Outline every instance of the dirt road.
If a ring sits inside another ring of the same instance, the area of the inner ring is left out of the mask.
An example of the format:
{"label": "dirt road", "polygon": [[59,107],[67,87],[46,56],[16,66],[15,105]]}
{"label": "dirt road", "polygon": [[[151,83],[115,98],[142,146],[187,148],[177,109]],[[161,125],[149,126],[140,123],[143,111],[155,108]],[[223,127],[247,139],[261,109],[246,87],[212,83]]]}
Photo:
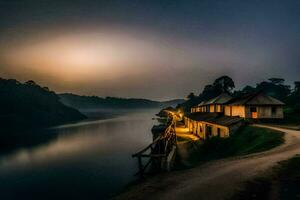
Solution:
{"label": "dirt road", "polygon": [[286,129],[268,126],[256,125],[260,127],[271,128],[280,131],[285,132],[285,142],[284,144],[269,151],[249,155],[249,156],[220,160],[211,162],[192,169],[168,173],[150,178],[144,182],[131,188],[129,191],[118,196],[114,199],[164,199],[168,200],[173,199],[183,200],[203,199],[207,200],[211,199],[215,200],[229,198],[242,186],[244,182],[262,174],[265,170],[269,169],[281,161],[288,159],[293,156],[300,153],[300,131]]}

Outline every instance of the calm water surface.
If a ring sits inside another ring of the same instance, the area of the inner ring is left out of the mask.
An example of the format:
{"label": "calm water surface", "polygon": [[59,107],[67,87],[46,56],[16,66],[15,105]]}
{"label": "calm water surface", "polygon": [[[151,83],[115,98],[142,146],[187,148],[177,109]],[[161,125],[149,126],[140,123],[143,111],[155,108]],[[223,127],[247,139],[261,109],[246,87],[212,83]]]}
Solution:
{"label": "calm water surface", "polygon": [[48,130],[43,130],[38,134],[44,134],[46,138],[50,135],[56,135],[48,141],[29,148],[18,149],[14,152],[0,157],[0,199],[99,199],[107,199],[112,195],[122,190],[122,188],[135,179],[134,175],[137,171],[137,161],[131,157],[131,154],[139,150],[152,141],[151,127],[156,123],[152,119],[156,110],[148,110],[112,119],[86,122],[58,127]]}

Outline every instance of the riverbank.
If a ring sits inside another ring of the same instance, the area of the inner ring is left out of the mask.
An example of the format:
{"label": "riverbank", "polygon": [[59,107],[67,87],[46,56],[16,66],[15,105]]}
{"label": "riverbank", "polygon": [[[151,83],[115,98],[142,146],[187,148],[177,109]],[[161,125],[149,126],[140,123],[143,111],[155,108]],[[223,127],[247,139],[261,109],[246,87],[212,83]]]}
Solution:
{"label": "riverbank", "polygon": [[269,150],[277,146],[281,145],[284,141],[282,132],[276,131],[269,129],[261,128],[250,126],[246,126],[241,128],[238,132],[228,138],[222,138],[214,137],[210,139],[204,141],[194,140],[188,140],[183,143],[178,143],[178,152],[176,169],[181,169],[190,168],[209,161],[230,157],[237,156],[242,156],[250,154]]}
{"label": "riverbank", "polygon": [[256,176],[261,174],[271,167],[275,166],[280,161],[285,160],[295,155],[300,153],[300,131],[296,131],[273,127],[259,126],[265,128],[271,128],[277,131],[285,132],[284,139],[284,144],[267,151],[244,156],[240,156],[219,160],[211,161],[199,166],[185,170],[181,170],[162,174],[149,178],[141,184],[133,186],[126,192],[114,198],[116,199],[187,199],[222,199],[230,197],[242,188],[244,182],[249,180]]}

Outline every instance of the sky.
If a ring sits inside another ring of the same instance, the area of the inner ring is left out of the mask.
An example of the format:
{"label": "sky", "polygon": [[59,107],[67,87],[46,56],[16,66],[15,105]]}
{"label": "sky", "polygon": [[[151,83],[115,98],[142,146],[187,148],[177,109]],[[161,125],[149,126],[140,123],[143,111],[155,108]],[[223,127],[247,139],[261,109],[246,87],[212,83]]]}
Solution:
{"label": "sky", "polygon": [[13,78],[21,81],[32,80],[57,92],[70,92],[82,95],[90,95],[147,98],[158,100],[163,100],[186,97],[189,92],[200,93],[205,85],[211,83],[221,75],[227,75],[233,78],[239,90],[247,84],[253,86],[258,82],[274,77],[284,78],[289,85],[300,78],[300,57],[299,53],[300,39],[300,1],[296,0],[269,1],[257,0],[242,1],[238,0],[209,0],[205,1],[197,0],[159,0],[109,0],[105,1],[61,0],[0,0],[0,78]]}

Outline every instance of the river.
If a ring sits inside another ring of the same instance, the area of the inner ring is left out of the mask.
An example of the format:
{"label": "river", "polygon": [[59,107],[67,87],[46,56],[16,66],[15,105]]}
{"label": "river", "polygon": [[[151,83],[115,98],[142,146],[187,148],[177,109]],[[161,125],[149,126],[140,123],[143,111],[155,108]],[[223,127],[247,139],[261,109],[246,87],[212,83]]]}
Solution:
{"label": "river", "polygon": [[56,127],[49,129],[39,131],[39,134],[44,135],[48,138],[49,134],[55,136],[48,140],[30,147],[20,147],[14,151],[0,157],[0,199],[79,199],[107,199],[111,196],[121,191],[126,185],[135,180],[134,174],[137,172],[137,161],[131,157],[131,154],[144,147],[152,141],[151,127],[156,123],[152,118],[157,110],[149,110],[132,113],[112,119],[89,121]]}

